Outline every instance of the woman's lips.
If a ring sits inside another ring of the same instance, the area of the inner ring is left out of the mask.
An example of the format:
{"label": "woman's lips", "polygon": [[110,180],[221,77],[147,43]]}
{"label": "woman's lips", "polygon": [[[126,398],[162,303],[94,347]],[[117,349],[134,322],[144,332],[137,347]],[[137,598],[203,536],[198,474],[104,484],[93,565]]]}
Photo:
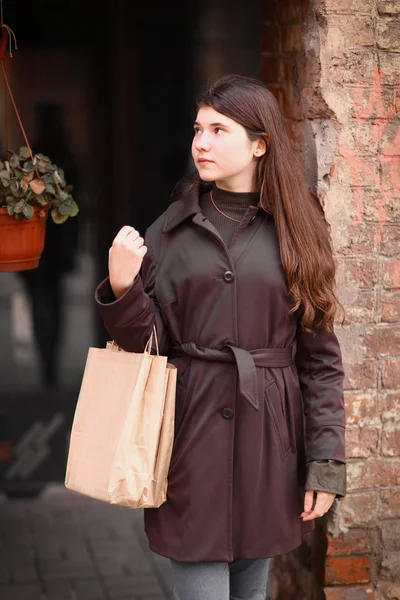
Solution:
{"label": "woman's lips", "polygon": [[198,159],[198,163],[201,164],[209,164],[213,162],[214,161],[211,161],[207,159]]}

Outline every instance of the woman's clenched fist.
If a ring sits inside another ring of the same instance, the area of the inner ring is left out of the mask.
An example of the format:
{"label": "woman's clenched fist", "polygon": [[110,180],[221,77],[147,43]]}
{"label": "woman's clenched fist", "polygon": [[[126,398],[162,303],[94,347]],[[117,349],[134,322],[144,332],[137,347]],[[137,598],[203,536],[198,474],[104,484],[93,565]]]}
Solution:
{"label": "woman's clenched fist", "polygon": [[143,258],[147,252],[147,248],[144,244],[144,239],[140,236],[139,232],[132,227],[128,226],[123,226],[114,239],[111,247],[109,251],[109,274],[110,284],[116,298],[121,297],[131,285],[136,276],[140,270]]}

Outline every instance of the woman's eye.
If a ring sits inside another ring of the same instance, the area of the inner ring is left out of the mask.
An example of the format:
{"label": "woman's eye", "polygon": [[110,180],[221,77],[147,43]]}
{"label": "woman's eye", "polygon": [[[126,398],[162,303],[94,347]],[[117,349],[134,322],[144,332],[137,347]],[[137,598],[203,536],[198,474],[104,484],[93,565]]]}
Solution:
{"label": "woman's eye", "polygon": [[200,131],[199,128],[194,128],[194,134],[196,134]]}
{"label": "woman's eye", "polygon": [[214,131],[216,133],[222,132],[223,131],[220,127],[216,127]]}

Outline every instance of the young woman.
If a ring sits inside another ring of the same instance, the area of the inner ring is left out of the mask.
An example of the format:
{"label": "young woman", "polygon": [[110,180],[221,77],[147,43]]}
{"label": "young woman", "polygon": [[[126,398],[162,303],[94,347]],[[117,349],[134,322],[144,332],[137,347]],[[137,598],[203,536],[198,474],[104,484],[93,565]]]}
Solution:
{"label": "young woman", "polygon": [[178,369],[174,445],[169,474],[167,501],[158,509],[145,509],[145,527],[151,550],[171,559],[175,599],[182,600],[265,600],[270,557],[291,551],[301,543],[301,536],[329,509],[335,497],[345,495],[343,372],[340,348],[332,326],[338,304],[334,289],[335,270],[328,229],[322,210],[306,186],[301,162],[292,150],[277,102],[261,81],[236,75],[220,78],[198,101],[191,154],[198,173],[194,183],[146,230],[145,239],[130,225],[122,228],[113,241],[109,257],[109,276],[95,292],[105,326],[113,339],[126,351],[143,352],[155,322],[161,350]]}

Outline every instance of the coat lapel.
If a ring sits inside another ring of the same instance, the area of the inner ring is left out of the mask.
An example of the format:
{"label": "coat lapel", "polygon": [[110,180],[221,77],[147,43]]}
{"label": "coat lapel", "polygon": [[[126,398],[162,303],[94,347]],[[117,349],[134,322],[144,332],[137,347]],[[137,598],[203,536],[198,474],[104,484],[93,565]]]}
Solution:
{"label": "coat lapel", "polygon": [[197,184],[182,198],[172,203],[169,207],[166,213],[162,229],[163,234],[170,232],[177,226],[190,217],[192,217],[192,222],[210,233],[219,239],[227,254],[231,263],[235,266],[237,264],[246,248],[253,238],[267,216],[260,203],[256,206],[249,206],[243,218],[236,231],[229,248],[227,247],[215,226],[202,214],[199,202],[199,185]]}

